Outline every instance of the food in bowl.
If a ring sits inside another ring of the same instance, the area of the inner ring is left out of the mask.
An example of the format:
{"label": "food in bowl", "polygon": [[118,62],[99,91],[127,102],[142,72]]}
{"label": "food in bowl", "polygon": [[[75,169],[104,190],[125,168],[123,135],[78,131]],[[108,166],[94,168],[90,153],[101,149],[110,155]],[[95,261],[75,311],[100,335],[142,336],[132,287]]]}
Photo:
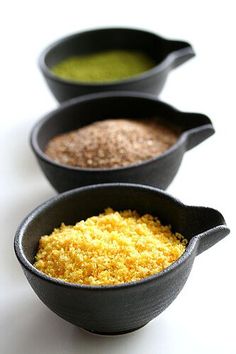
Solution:
{"label": "food in bowl", "polygon": [[125,50],[112,50],[84,55],[72,56],[62,60],[51,68],[53,73],[61,78],[74,81],[92,83],[109,82],[126,79],[142,73],[152,68],[157,64],[155,62],[151,57],[144,53],[139,51]]}
{"label": "food in bowl", "polygon": [[65,165],[86,168],[109,168],[122,167],[137,163],[159,156],[172,146],[178,139],[179,133],[175,127],[154,118],[149,118],[145,119],[109,119],[98,121],[78,129],[56,136],[49,141],[45,149],[45,153],[54,161]]}
{"label": "food in bowl", "polygon": [[[194,261],[198,255],[210,248],[229,234],[229,230],[221,213],[211,208],[184,205],[183,203],[161,190],[142,185],[132,184],[114,183],[110,184],[100,184],[74,189],[55,196],[32,211],[21,224],[16,233],[14,244],[16,255],[27,279],[35,293],[48,308],[65,320],[94,333],[106,334],[120,334],[133,331],[143,326],[159,315],[172,303],[182,290],[190,274]],[[188,241],[186,249],[180,258],[163,271],[138,281],[111,286],[91,286],[71,283],[48,276],[34,266],[36,252],[41,235],[48,234],[63,221],[68,225],[73,225],[78,221],[100,213],[108,206],[112,206],[114,210],[137,210],[142,215],[149,213],[160,218],[164,225],[172,225],[173,231],[179,231]]]}
{"label": "food in bowl", "polygon": [[103,213],[80,221],[74,225],[67,226],[63,224],[49,235],[43,236],[40,239],[34,265],[37,269],[50,276],[71,283],[90,285],[115,285],[139,280],[160,272],[169,266],[179,258],[184,252],[186,247],[187,241],[181,234],[172,232],[171,227],[162,225],[158,218],[149,214],[141,215],[132,210],[116,211],[108,207]]}

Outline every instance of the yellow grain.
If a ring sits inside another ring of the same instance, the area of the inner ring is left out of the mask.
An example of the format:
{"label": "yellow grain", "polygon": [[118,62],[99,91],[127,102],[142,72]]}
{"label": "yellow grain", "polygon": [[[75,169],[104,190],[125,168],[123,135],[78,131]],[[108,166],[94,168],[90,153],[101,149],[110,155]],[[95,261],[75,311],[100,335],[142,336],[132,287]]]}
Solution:
{"label": "yellow grain", "polygon": [[61,279],[71,283],[94,285],[114,285],[138,280],[160,272],[174,262],[182,255],[186,248],[187,240],[181,235],[177,233],[171,233],[171,226],[163,226],[158,219],[149,214],[140,215],[135,211],[128,210],[117,212],[108,207],[102,214],[88,218],[77,223],[73,226],[67,226],[62,224],[60,228],[55,228],[51,235],[46,235],[41,237],[39,243],[39,248],[35,258],[34,266],[39,270],[52,277]]}

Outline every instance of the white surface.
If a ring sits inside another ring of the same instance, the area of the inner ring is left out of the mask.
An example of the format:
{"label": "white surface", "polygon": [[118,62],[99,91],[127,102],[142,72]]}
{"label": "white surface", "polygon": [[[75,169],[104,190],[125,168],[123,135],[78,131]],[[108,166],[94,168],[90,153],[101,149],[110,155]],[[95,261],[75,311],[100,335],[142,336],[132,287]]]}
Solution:
{"label": "white surface", "polygon": [[[232,171],[235,166],[235,112],[235,12],[233,8],[234,1],[161,1],[122,1],[51,1],[46,2],[24,1],[5,1],[0,8],[1,64],[1,102],[0,106],[1,142],[1,220],[0,271],[1,275],[0,354],[46,354],[99,353],[173,354],[198,353],[235,354],[235,292],[233,286],[235,282],[235,237],[233,229],[235,225],[235,176]],[[171,73],[161,98],[181,109],[205,113],[213,120],[217,134],[185,155],[181,168],[169,191],[186,203],[216,207],[221,211],[232,231],[230,236],[197,258],[188,282],[179,297],[163,314],[142,329],[131,334],[115,337],[104,337],[91,335],[62,320],[45,307],[37,298],[27,283],[13,252],[13,239],[16,228],[24,216],[40,203],[55,194],[42,174],[30,150],[28,139],[30,129],[37,119],[57,105],[47,88],[36,64],[38,55],[46,45],[64,35],[88,28],[101,26],[125,26],[146,28],[167,37],[186,40],[193,43],[197,57]]]}

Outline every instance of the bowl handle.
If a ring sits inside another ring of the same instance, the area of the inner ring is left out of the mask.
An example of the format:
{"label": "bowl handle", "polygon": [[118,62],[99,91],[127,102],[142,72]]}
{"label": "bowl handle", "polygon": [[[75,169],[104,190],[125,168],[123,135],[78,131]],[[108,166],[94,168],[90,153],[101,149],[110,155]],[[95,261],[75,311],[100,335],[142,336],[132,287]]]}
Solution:
{"label": "bowl handle", "polygon": [[175,68],[181,65],[196,55],[192,47],[189,43],[182,41],[172,41],[170,40],[168,44],[169,51],[171,56],[172,56],[173,61],[171,66],[173,67],[171,68]]}
{"label": "bowl handle", "polygon": [[221,213],[215,209],[202,207],[194,207],[193,226],[200,223],[201,227],[200,233],[196,237],[198,245],[197,254],[201,253],[208,249],[228,235],[230,231],[226,224],[224,219]]}

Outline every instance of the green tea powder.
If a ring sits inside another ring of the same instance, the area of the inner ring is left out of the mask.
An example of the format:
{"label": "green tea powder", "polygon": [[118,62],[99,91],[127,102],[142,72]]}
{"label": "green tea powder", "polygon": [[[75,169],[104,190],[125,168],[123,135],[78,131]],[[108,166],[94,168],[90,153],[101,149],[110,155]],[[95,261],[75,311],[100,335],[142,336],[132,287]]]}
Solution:
{"label": "green tea powder", "polygon": [[144,53],[135,51],[119,50],[114,50],[112,51],[108,51],[82,56],[73,56],[65,59],[57,64],[52,68],[52,72],[56,75],[62,78],[74,81],[89,82],[106,82],[126,79],[139,74],[148,70],[155,66],[155,61]]}

